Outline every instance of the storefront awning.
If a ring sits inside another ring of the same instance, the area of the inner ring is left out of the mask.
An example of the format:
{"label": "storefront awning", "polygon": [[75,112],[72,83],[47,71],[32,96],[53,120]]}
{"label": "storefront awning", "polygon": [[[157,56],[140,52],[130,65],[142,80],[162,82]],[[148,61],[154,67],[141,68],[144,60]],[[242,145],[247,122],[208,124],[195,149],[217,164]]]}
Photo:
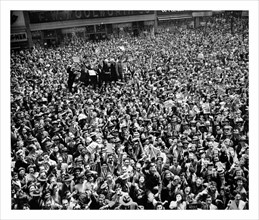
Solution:
{"label": "storefront awning", "polygon": [[193,12],[192,15],[194,17],[201,17],[208,16],[212,16],[212,11],[195,11],[197,12]]}
{"label": "storefront awning", "polygon": [[162,17],[158,17],[159,22],[160,21],[169,20],[184,19],[189,19],[193,17],[191,16],[160,16]]}
{"label": "storefront awning", "polygon": [[95,19],[88,19],[74,20],[64,21],[50,22],[44,23],[30,24],[30,27],[31,31],[45,30],[58,29],[68,28],[75,27],[80,27],[90,25],[110,24],[122,23],[129,22],[144,21],[148,21],[155,20],[155,15],[153,14],[146,14],[144,15],[127,16],[119,17],[97,18]]}

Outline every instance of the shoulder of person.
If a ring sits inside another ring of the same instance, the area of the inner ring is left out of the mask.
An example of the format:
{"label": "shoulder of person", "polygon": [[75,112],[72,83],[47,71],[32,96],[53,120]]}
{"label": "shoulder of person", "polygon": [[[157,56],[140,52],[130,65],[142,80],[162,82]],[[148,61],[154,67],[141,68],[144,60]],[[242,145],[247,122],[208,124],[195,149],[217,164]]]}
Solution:
{"label": "shoulder of person", "polygon": [[177,207],[177,202],[175,201],[171,201],[170,205],[169,206],[171,209]]}

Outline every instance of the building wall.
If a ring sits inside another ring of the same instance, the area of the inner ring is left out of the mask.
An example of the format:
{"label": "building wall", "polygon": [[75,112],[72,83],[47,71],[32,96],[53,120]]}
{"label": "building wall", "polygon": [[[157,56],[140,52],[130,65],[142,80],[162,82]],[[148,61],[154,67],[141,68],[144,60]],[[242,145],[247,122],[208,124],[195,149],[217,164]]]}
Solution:
{"label": "building wall", "polygon": [[11,42],[11,48],[16,49],[16,48],[18,49],[27,45],[28,43],[28,35],[25,23],[24,15],[22,11],[12,11],[10,12],[11,28],[10,40]]}
{"label": "building wall", "polygon": [[[27,45],[30,47],[37,42],[41,42],[41,45],[46,40],[57,40],[64,35],[71,35],[71,33],[76,32],[85,37],[88,37],[92,34],[110,34],[114,31],[119,33],[122,28],[128,28],[133,31],[144,26],[153,26],[156,32],[157,28],[163,21],[178,20],[189,21],[186,23],[192,24],[196,27],[200,26],[200,18],[206,16],[210,16],[215,12],[209,11],[180,11],[169,10],[165,11],[11,11],[11,43],[12,47],[19,47],[19,45]],[[248,12],[244,11],[241,15],[248,16]]]}
{"label": "building wall", "polygon": [[76,20],[68,20],[62,21],[48,22],[32,24],[32,22],[30,25],[31,31],[45,30],[58,29],[68,28],[75,27],[80,27],[88,25],[112,24],[140,21],[150,21],[155,19],[155,18],[154,14],[144,14],[146,15],[142,15],[118,17],[97,18],[84,19]]}

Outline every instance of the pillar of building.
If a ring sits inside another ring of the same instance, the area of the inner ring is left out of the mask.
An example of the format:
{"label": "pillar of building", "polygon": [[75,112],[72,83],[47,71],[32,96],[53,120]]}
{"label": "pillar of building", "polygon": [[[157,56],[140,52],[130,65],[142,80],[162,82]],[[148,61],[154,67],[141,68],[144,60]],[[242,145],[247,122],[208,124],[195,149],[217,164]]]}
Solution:
{"label": "pillar of building", "polygon": [[157,33],[158,22],[157,11],[155,11],[154,14],[154,32]]}
{"label": "pillar of building", "polygon": [[199,17],[195,17],[194,20],[194,27],[197,28],[200,26],[200,21]]}
{"label": "pillar of building", "polygon": [[28,41],[28,44],[29,48],[32,48],[33,46],[32,36],[30,26],[30,22],[29,18],[28,11],[23,11],[24,18],[25,22],[26,29]]}

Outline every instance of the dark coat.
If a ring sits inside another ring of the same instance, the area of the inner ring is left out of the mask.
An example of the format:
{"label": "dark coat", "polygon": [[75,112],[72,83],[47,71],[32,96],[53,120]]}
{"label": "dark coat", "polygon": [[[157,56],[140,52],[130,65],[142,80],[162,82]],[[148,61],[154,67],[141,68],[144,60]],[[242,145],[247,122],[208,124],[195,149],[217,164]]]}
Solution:
{"label": "dark coat", "polygon": [[82,68],[81,71],[81,75],[79,80],[85,84],[86,85],[88,85],[89,81],[89,76],[88,71],[84,68]]}

